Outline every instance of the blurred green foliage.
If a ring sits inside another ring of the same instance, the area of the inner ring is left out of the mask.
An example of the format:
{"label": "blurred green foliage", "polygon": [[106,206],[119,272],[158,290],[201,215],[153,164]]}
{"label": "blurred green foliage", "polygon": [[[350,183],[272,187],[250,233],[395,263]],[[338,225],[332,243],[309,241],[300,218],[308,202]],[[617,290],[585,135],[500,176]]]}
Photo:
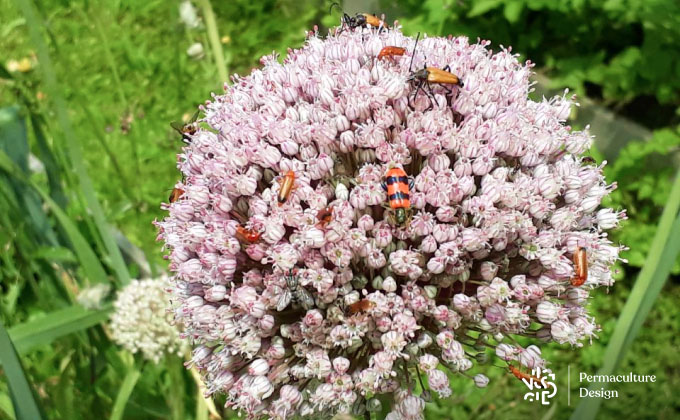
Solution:
{"label": "blurred green foliage", "polygon": [[[636,274],[650,245],[678,161],[680,88],[680,4],[675,0],[418,0],[377,2],[390,19],[399,19],[406,33],[460,34],[492,40],[495,46],[510,45],[552,79],[552,87],[567,87],[655,131],[652,140],[629,143],[605,169],[608,180],[619,184],[608,205],[627,209],[630,218],[612,238],[630,246],[628,267],[622,269],[610,295],[599,293],[590,304],[602,326],[601,339],[577,351],[556,345],[547,346],[544,354],[557,374],[560,389],[566,388],[566,369],[595,373]],[[116,0],[108,2],[36,0],[38,12],[48,31],[45,38],[86,165],[108,221],[145,252],[154,272],[164,265],[151,221],[164,216],[158,205],[165,200],[178,176],[174,159],[182,144],[168,122],[190,117],[197,105],[222,89],[203,19],[193,28],[180,22],[179,1],[147,0]],[[143,364],[111,343],[105,327],[98,326],[37,347],[22,355],[24,364],[50,419],[108,418],[127,372],[142,371],[127,403],[123,418],[200,418],[206,414],[197,403],[196,386],[177,358],[158,365]],[[11,0],[0,0],[0,104],[17,106],[12,128],[22,142],[3,143],[1,149],[21,167],[25,175],[64,210],[113,282],[113,270],[64,151],[64,134],[56,121],[28,32],[28,24]],[[0,171],[0,319],[10,327],[29,321],[37,322],[73,304],[73,294],[90,283],[73,243],[41,196],[10,173]],[[228,72],[247,74],[262,55],[298,47],[315,22],[331,26],[339,21],[339,14],[328,15],[329,0],[238,0],[213,3]],[[641,417],[654,411],[661,418],[672,418],[679,407],[674,394],[680,385],[678,346],[680,288],[675,277],[666,287],[621,370],[658,376],[657,384],[621,384],[619,399],[604,404],[602,418]],[[488,373],[493,380],[487,390],[476,389],[469,380],[453,380],[454,394],[448,401],[428,404],[428,418],[567,418],[571,412],[563,392],[550,408],[521,401],[526,388],[501,368],[486,366],[472,373]],[[5,379],[0,380],[0,419],[12,418]],[[192,57],[186,52],[193,43],[201,43],[205,55]],[[128,261],[131,276],[140,275],[140,268]],[[579,389],[572,376],[572,407]]]}
{"label": "blurred green foliage", "polygon": [[[607,104],[618,107],[622,113],[651,127],[661,127],[679,122],[677,110],[680,105],[680,43],[680,2],[672,0],[467,0],[408,0],[392,3],[395,7],[400,8],[408,18],[399,18],[409,32],[421,31],[433,34],[465,34],[473,38],[491,39],[495,45],[511,45],[513,49],[532,61],[551,77],[555,86],[569,86],[580,94],[603,100]],[[385,6],[391,5],[390,1],[384,1]]]}
{"label": "blurred green foliage", "polygon": [[[616,180],[617,188],[610,196],[606,204],[615,208],[626,209],[629,219],[623,223],[624,228],[613,232],[613,239],[629,245],[630,250],[624,254],[632,267],[641,267],[648,252],[662,210],[668,199],[680,152],[680,128],[656,130],[648,142],[633,142],[623,148],[615,161],[605,167],[606,179]],[[680,273],[680,258],[673,269],[674,274]]]}

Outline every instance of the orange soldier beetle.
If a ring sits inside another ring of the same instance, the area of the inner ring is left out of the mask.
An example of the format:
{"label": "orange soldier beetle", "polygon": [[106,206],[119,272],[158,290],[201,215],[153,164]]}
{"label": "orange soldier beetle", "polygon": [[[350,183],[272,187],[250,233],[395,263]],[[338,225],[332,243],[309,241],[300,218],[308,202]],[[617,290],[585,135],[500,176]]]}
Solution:
{"label": "orange soldier beetle", "polygon": [[573,260],[575,268],[575,276],[571,278],[570,282],[572,286],[577,287],[581,286],[587,281],[588,273],[587,253],[587,249],[577,246],[577,249],[573,256]]}
{"label": "orange soldier beetle", "polygon": [[[388,28],[388,25],[382,20],[377,17],[377,16],[366,13],[358,13],[353,17],[352,17],[343,11],[343,15],[342,19],[342,23],[352,30],[359,27],[365,27],[370,26],[378,28]],[[342,10],[340,6],[337,2],[331,4],[329,11],[330,13],[335,5]]]}
{"label": "orange soldier beetle", "polygon": [[[518,368],[511,365],[507,365],[510,371],[517,379],[530,381],[533,380],[535,386],[539,388],[543,388],[543,383],[540,378],[537,377],[528,373],[523,372]],[[553,386],[552,384],[548,383],[547,386]]]}
{"label": "orange soldier beetle", "polygon": [[431,83],[435,83],[444,86],[448,93],[452,91],[444,85],[455,85],[462,87],[463,83],[456,75],[450,72],[450,66],[448,65],[441,69],[425,66],[420,70],[412,72],[412,66],[420,33],[418,33],[409,68],[411,74],[407,80],[417,86],[412,99],[414,102],[421,88],[430,99],[431,103],[428,109],[432,108],[436,101],[432,90]]}
{"label": "orange soldier beetle", "polygon": [[333,211],[332,207],[327,207],[322,209],[317,213],[317,217],[318,223],[321,227],[325,227],[326,225],[332,221]]}
{"label": "orange soldier beetle", "polygon": [[235,235],[237,239],[241,242],[245,242],[249,244],[252,244],[260,240],[261,233],[244,227],[242,225],[238,225],[236,229],[236,233]]}
{"label": "orange soldier beetle", "polygon": [[411,209],[410,202],[410,189],[413,188],[414,183],[413,179],[408,177],[405,171],[401,168],[391,168],[386,173],[381,184],[383,189],[387,192],[387,196],[389,207],[393,212],[393,218],[394,224],[403,225],[410,219],[410,213]]}
{"label": "orange soldier beetle", "polygon": [[377,57],[380,60],[387,57],[393,60],[397,56],[403,56],[407,50],[405,48],[393,46],[387,46],[382,48]]}
{"label": "orange soldier beetle", "polygon": [[282,177],[278,180],[280,187],[278,194],[278,205],[281,206],[286,203],[292,191],[296,188],[295,184],[296,176],[294,171],[290,170]]}
{"label": "orange soldier beetle", "polygon": [[169,203],[173,203],[179,199],[184,193],[184,190],[180,188],[174,187],[169,197]]}
{"label": "orange soldier beetle", "polygon": [[350,305],[349,306],[349,310],[351,314],[355,314],[360,312],[364,312],[369,310],[376,306],[376,303],[370,300],[366,299],[363,299]]}
{"label": "orange soldier beetle", "polygon": [[197,110],[190,120],[185,124],[181,124],[173,121],[170,125],[174,129],[182,136],[182,141],[186,144],[191,143],[191,138],[198,130],[196,123],[197,118],[200,112]]}

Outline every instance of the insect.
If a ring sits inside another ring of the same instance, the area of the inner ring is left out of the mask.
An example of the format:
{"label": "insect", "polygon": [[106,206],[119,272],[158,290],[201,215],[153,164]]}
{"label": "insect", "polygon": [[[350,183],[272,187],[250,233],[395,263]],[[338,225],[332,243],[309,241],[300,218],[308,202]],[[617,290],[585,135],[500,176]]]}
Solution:
{"label": "insect", "polygon": [[173,203],[176,201],[184,194],[184,190],[180,188],[176,187],[174,187],[169,197],[169,203]]}
{"label": "insect", "polygon": [[278,205],[281,206],[286,203],[292,191],[296,188],[295,184],[296,176],[294,171],[289,170],[285,175],[278,180],[280,187],[278,194]]}
{"label": "insect", "polygon": [[172,128],[176,130],[182,137],[182,141],[186,144],[191,143],[191,137],[197,132],[198,128],[196,122],[199,113],[198,109],[187,123],[183,124],[177,122],[173,122],[170,124]]}
{"label": "insect", "polygon": [[444,86],[448,93],[452,91],[445,85],[454,85],[463,86],[462,81],[454,74],[450,72],[450,66],[448,65],[441,69],[434,67],[429,67],[426,65],[420,70],[412,72],[412,64],[420,34],[418,32],[409,68],[410,75],[407,80],[414,84],[416,88],[412,100],[415,101],[420,90],[421,90],[430,98],[431,102],[429,109],[433,107],[436,102],[431,84],[434,83]]}
{"label": "insect", "polygon": [[244,242],[251,244],[255,243],[260,239],[261,233],[244,227],[242,225],[238,225],[236,229],[236,236],[239,241],[243,243]]}
{"label": "insect", "polygon": [[364,312],[369,310],[376,306],[376,303],[370,300],[366,299],[363,299],[350,305],[349,306],[349,310],[351,314],[355,314],[360,312]]}
{"label": "insect", "polygon": [[413,179],[408,177],[405,171],[401,168],[391,168],[386,173],[381,184],[383,189],[387,192],[387,197],[390,210],[393,212],[391,217],[394,224],[401,225],[407,224],[410,218],[411,209],[410,202],[410,191],[414,183]]}
{"label": "insect", "polygon": [[535,386],[539,388],[543,387],[545,385],[554,386],[550,383],[547,384],[537,377],[528,373],[523,372],[518,368],[511,365],[507,365],[510,371],[517,379],[531,381],[533,380]]}
{"label": "insect", "polygon": [[325,227],[326,225],[332,221],[333,211],[332,207],[326,207],[318,211],[316,218],[317,216],[318,223],[321,227]]}
{"label": "insect", "polygon": [[[373,27],[380,28],[388,28],[387,24],[376,16],[366,13],[358,13],[353,17],[349,15],[343,11],[342,23],[352,30],[359,27],[366,27],[369,25]],[[336,6],[342,10],[340,6],[336,1],[331,6],[329,11],[332,11],[333,7]]]}
{"label": "insect", "polygon": [[385,58],[389,58],[393,60],[396,56],[403,56],[407,50],[405,48],[393,46],[387,46],[382,48],[377,57],[379,60]]}
{"label": "insect", "polygon": [[575,274],[570,281],[572,286],[577,287],[581,286],[586,282],[588,275],[587,250],[586,248],[578,247],[577,245],[577,249],[573,256],[573,260],[575,267]]}
{"label": "insect", "polygon": [[300,305],[303,309],[308,310],[314,306],[314,299],[309,291],[302,286],[299,285],[298,277],[294,273],[292,269],[285,277],[287,288],[284,290],[277,303],[277,311],[283,311],[291,302],[295,302]]}

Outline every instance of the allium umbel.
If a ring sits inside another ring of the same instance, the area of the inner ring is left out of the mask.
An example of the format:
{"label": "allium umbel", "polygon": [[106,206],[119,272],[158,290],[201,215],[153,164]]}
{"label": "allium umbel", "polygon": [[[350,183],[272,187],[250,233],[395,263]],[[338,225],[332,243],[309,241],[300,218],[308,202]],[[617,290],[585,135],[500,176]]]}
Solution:
{"label": "allium umbel", "polygon": [[[281,65],[275,55],[262,58],[263,68],[245,77],[234,77],[234,84],[205,104],[203,124],[179,157],[183,196],[167,207],[170,216],[158,223],[174,275],[175,316],[194,345],[192,363],[203,373],[209,393],[226,393],[228,406],[252,417],[291,418],[297,415],[328,417],[339,412],[358,414],[381,409],[377,394],[392,394],[394,402],[389,419],[421,419],[426,398],[450,395],[451,371],[484,388],[489,378],[470,369],[488,359],[485,348],[495,349],[498,358],[527,367],[546,366],[536,345],[523,349],[507,336],[522,335],[579,346],[594,336],[598,328],[584,306],[591,289],[613,284],[610,268],[623,248],[610,243],[604,230],[615,227],[626,213],[597,208],[614,186],[605,183],[601,167],[580,158],[593,142],[587,131],[576,132],[564,124],[573,102],[564,96],[537,102],[528,99],[532,63],[521,64],[508,48],[493,54],[484,40],[470,45],[467,38],[421,38],[413,58],[413,69],[450,67],[464,84],[445,87],[435,83],[418,93],[408,71],[415,41],[394,28],[379,31],[369,27],[334,31],[324,38],[311,31],[303,49],[291,51]],[[569,283],[575,271],[572,259],[578,249],[586,249],[589,269],[587,283],[577,288]],[[405,195],[388,197],[381,184],[395,168],[406,176],[395,178]],[[376,58],[383,46],[403,46],[407,54],[380,61]],[[408,204],[399,212],[389,204],[397,197]],[[417,395],[415,383],[430,385],[426,395]]]}
{"label": "allium umbel", "polygon": [[144,358],[157,363],[167,354],[174,354],[181,355],[186,349],[185,344],[180,338],[179,331],[172,321],[173,315],[169,312],[170,306],[166,290],[167,284],[167,278],[163,277],[159,279],[134,280],[119,292],[114,303],[114,312],[111,317],[111,330],[114,341],[134,354],[140,351]]}

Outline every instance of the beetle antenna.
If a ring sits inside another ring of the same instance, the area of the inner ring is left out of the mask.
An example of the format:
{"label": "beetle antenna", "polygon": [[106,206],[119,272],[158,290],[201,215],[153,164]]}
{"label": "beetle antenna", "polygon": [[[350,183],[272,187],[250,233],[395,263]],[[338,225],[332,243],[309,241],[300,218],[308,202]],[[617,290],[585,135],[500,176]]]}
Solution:
{"label": "beetle antenna", "polygon": [[419,41],[420,33],[421,32],[418,32],[412,55],[409,68],[409,74],[412,70],[412,66],[413,60],[415,56],[415,53],[418,41]]}
{"label": "beetle antenna", "polygon": [[331,14],[334,6],[336,6],[342,11],[341,7],[337,2],[333,2],[333,4],[332,2],[329,8],[329,14]]}

